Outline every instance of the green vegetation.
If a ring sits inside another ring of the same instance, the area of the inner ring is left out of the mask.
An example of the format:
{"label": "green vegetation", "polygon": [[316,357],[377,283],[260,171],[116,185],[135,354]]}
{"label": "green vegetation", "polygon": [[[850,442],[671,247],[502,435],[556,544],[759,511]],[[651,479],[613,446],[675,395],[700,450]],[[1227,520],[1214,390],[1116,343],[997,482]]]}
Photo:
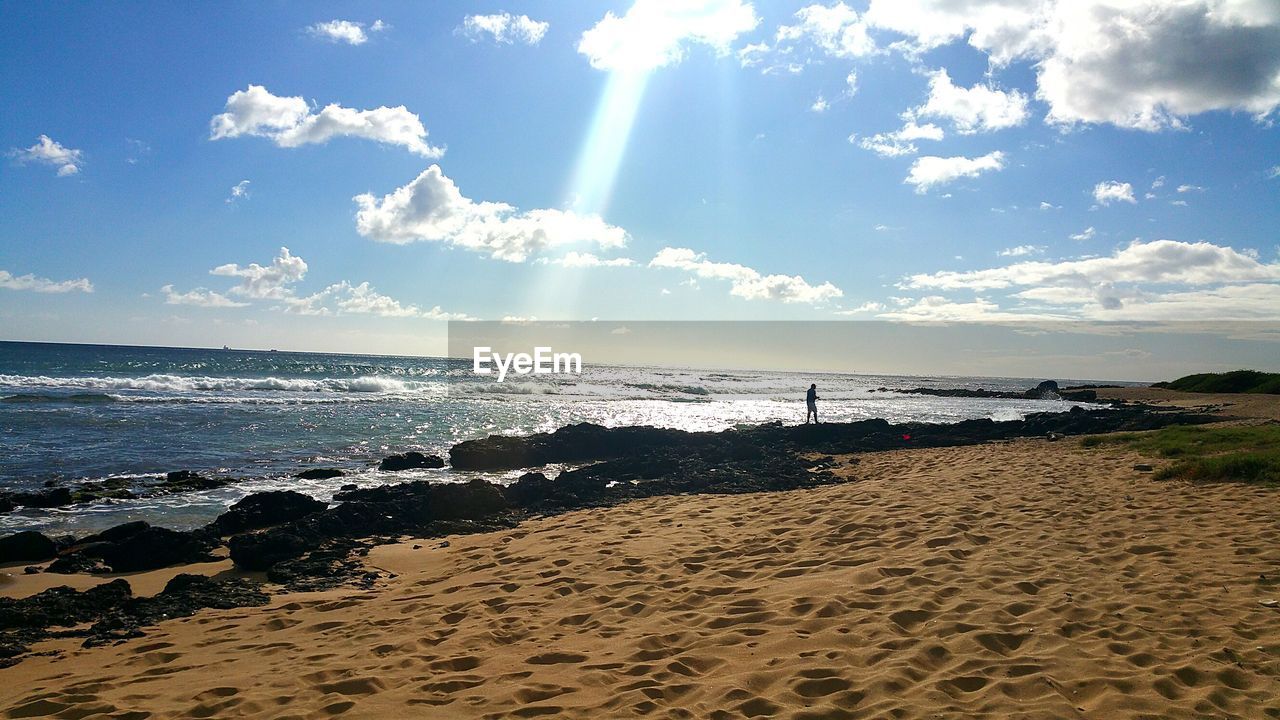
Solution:
{"label": "green vegetation", "polygon": [[1155,474],[1156,479],[1182,479],[1194,481],[1238,481],[1280,484],[1280,425],[1272,423],[1262,425],[1214,427],[1194,426],[1174,426],[1147,433],[1122,433],[1085,437],[1082,442],[1085,447],[1116,445],[1130,447],[1146,455],[1178,460]]}
{"label": "green vegetation", "polygon": [[1156,383],[1152,386],[1188,392],[1280,394],[1280,373],[1267,373],[1249,370],[1237,370],[1224,373],[1206,373],[1189,375],[1170,382]]}

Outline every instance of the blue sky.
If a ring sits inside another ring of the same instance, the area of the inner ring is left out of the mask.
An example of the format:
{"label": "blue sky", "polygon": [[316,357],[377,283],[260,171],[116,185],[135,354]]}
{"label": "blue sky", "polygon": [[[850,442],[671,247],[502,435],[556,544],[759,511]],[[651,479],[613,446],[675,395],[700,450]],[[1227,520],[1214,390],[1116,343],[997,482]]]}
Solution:
{"label": "blue sky", "polygon": [[1280,311],[1280,134],[1280,7],[1266,0],[1015,2],[1008,0],[786,3],[715,0],[677,2],[632,3],[94,4],[6,3],[0,7],[0,84],[8,109],[0,129],[0,337],[12,339],[422,353],[441,352],[447,318],[1038,320],[1275,320]]}

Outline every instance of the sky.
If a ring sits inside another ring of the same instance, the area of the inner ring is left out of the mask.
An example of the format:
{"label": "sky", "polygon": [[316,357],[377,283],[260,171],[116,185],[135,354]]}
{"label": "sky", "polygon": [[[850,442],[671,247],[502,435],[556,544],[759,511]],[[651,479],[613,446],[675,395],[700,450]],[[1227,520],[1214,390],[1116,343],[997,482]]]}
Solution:
{"label": "sky", "polygon": [[0,3],[0,87],[6,102],[0,136],[0,339],[423,354],[443,354],[448,320],[772,320],[1204,322],[1280,320],[1280,3],[1268,0],[879,0],[818,4],[721,0],[638,0],[626,3]]}

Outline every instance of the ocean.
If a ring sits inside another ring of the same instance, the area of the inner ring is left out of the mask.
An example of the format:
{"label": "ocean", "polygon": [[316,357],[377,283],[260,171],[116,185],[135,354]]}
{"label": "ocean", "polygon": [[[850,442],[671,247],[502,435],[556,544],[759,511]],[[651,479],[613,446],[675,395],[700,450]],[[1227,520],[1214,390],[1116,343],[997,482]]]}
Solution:
{"label": "ocean", "polygon": [[[0,342],[0,489],[23,490],[185,470],[243,480],[217,490],[46,510],[22,510],[0,515],[0,531],[35,529],[53,533],[82,533],[137,519],[181,529],[206,523],[243,495],[267,489],[294,489],[327,500],[343,484],[366,486],[417,479],[445,482],[471,479],[477,475],[444,469],[383,473],[375,465],[386,454],[414,450],[442,455],[456,442],[497,433],[526,435],[584,421],[610,426],[649,425],[695,430],[716,430],[771,421],[803,422],[805,388],[817,382],[823,421],[850,421],[870,418],[949,423],[971,418],[1018,419],[1031,412],[1066,410],[1063,401],[944,398],[875,392],[876,388],[949,387],[1024,390],[1044,378],[930,377],[605,366],[587,366],[579,376],[526,376],[500,384],[471,374],[470,360],[316,353]],[[314,467],[337,467],[348,475],[328,480],[299,480],[294,474]],[[483,474],[502,483],[520,474]]]}

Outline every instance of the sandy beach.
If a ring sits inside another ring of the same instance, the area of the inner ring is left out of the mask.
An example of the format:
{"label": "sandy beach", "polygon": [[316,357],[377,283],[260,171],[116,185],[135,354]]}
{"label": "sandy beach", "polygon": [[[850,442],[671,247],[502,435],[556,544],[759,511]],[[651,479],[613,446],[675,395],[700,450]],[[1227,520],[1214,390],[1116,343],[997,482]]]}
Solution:
{"label": "sandy beach", "polygon": [[[213,611],[163,624],[138,640],[87,650],[71,640],[45,641],[36,651],[58,651],[4,670],[0,699],[8,717],[436,717],[782,717],[1255,718],[1280,716],[1280,549],[1273,490],[1237,484],[1200,485],[1156,481],[1133,466],[1150,460],[1121,449],[1082,448],[1078,441],[1023,440],[968,447],[892,451],[839,458],[849,484],[780,493],[663,497],[529,521],[512,531],[405,542],[376,548],[367,561],[384,575],[374,589],[278,595],[268,607]],[[6,592],[32,592],[22,576]]]}

